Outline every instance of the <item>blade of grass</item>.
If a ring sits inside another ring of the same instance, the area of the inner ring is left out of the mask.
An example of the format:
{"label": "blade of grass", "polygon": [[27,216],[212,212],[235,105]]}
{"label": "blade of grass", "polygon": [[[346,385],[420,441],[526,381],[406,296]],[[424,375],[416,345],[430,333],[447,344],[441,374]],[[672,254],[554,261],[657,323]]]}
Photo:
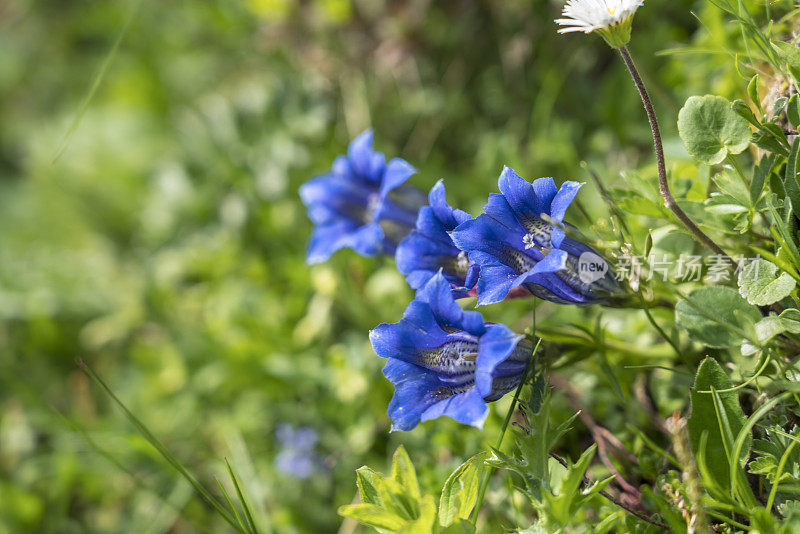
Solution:
{"label": "blade of grass", "polygon": [[79,107],[51,161],[51,165],[56,162],[66,149],[70,141],[77,130],[83,117],[107,73],[111,64],[115,57],[124,38],[127,34],[135,18],[142,1],[143,0],[137,0],[132,7],[131,10],[122,27],[118,33],[112,46],[106,55],[98,71],[94,77],[90,87]]}
{"label": "blade of grass", "polygon": [[237,530],[246,534],[246,530],[242,531],[236,521],[219,501],[204,487],[195,478],[161,443],[150,431],[128,408],[114,393],[109,387],[91,368],[84,360],[78,359],[77,364],[82,371],[106,392],[109,396],[120,408],[126,417],[140,433],[162,456],[173,468],[190,483],[201,497],[220,514],[222,518]]}
{"label": "blade of grass", "polygon": [[[777,404],[790,395],[788,391],[771,399],[752,414],[745,424],[739,432],[733,444],[732,454],[729,457],[729,463],[731,480],[732,486],[737,479],[745,484],[749,492],[742,495],[747,501],[745,505],[751,509],[758,505],[758,504],[739,464],[738,458],[744,445],[745,441],[750,434],[757,421],[765,415]],[[734,478],[737,472],[739,476]]]}
{"label": "blade of grass", "polygon": [[250,532],[246,525],[242,521],[240,516],[227,491],[219,479],[220,478],[214,477],[221,491],[232,511],[237,522],[242,530]]}
{"label": "blade of grass", "polygon": [[230,477],[232,481],[242,507],[246,516],[250,530],[255,534],[258,532],[254,522],[252,514],[238,482],[237,478],[227,458],[226,457],[225,461]]}

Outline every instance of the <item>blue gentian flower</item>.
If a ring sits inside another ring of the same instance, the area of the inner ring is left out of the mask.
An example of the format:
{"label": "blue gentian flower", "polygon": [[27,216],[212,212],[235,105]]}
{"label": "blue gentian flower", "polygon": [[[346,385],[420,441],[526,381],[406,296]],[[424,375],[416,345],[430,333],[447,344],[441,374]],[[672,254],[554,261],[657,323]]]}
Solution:
{"label": "blue gentian flower", "polygon": [[440,179],[428,194],[428,205],[419,210],[415,230],[400,243],[395,254],[396,263],[400,273],[405,275],[410,286],[415,289],[420,289],[435,275],[441,270],[444,276],[451,284],[459,297],[467,296],[469,290],[473,288],[478,278],[478,265],[469,263],[467,254],[456,247],[449,233],[462,223],[471,219],[471,215],[459,209],[454,209],[447,204],[444,184]]}
{"label": "blue gentian flower", "polygon": [[300,196],[307,207],[309,217],[315,225],[307,253],[307,263],[312,264],[327,260],[333,253],[342,248],[350,248],[362,255],[371,256],[383,253],[394,254],[397,245],[414,227],[419,208],[426,203],[422,192],[403,183],[417,171],[403,159],[395,158],[387,163],[384,155],[372,149],[373,133],[368,130],[359,135],[350,143],[347,154],[336,158],[330,172],[314,178],[300,187]]}
{"label": "blue gentian flower", "polygon": [[498,399],[519,385],[533,348],[522,337],[500,324],[484,323],[480,312],[463,310],[454,299],[450,283],[442,273],[437,273],[417,292],[415,300],[410,303],[400,321],[392,324],[381,324],[370,332],[370,340],[377,355],[388,359],[383,371],[385,377],[395,384],[395,392],[388,409],[388,414],[392,421],[392,430],[411,430],[420,422],[446,415],[461,423],[481,427],[488,413],[487,403]]}
{"label": "blue gentian flower", "polygon": [[475,219],[460,224],[451,234],[455,245],[468,253],[470,261],[480,266],[480,277],[477,284],[478,305],[502,301],[512,289],[522,286],[535,296],[558,303],[589,304],[600,302],[609,295],[620,289],[606,261],[589,246],[565,237],[563,218],[583,183],[567,181],[558,189],[552,178],[540,178],[531,183],[518,176],[513,169],[505,166],[498,183],[501,194],[491,194],[482,214]]}
{"label": "blue gentian flower", "polygon": [[316,431],[309,427],[295,428],[292,424],[283,423],[276,429],[276,436],[281,445],[281,449],[275,459],[275,464],[278,470],[286,475],[300,479],[307,479],[318,470],[319,460],[314,451],[318,438]]}

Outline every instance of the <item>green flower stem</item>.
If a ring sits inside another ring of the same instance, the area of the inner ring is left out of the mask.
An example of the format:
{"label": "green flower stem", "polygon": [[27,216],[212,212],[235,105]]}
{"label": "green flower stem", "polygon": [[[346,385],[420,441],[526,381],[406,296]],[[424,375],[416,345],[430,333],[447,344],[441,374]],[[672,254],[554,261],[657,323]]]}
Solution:
{"label": "green flower stem", "polygon": [[648,320],[651,324],[669,344],[674,350],[678,357],[682,357],[683,355],[680,349],[673,340],[661,327],[654,319],[646,302],[640,287],[638,294],[642,308]]}
{"label": "green flower stem", "polygon": [[[514,412],[522,389],[527,380],[529,374],[534,362],[536,354],[541,343],[540,337],[533,350],[519,385],[516,390],[511,404],[508,410],[496,444],[495,449],[499,450],[502,445],[504,437]],[[489,479],[494,471],[493,467],[488,467],[481,483],[480,489],[473,512],[472,519],[472,524],[476,525],[481,506],[488,486]]]}
{"label": "green flower stem", "polygon": [[658,171],[659,188],[666,205],[692,234],[702,243],[709,247],[717,254],[724,257],[735,267],[735,263],[728,254],[699,228],[686,214],[680,207],[672,194],[668,184],[664,155],[663,145],[656,115],[651,102],[649,95],[627,47],[619,47],[620,54],[633,79],[642,100],[652,130]]}

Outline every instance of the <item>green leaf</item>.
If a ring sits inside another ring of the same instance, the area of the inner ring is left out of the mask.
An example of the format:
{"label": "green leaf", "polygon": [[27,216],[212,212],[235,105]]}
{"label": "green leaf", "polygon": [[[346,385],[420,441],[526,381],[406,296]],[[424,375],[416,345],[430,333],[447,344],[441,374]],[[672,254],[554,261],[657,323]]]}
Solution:
{"label": "green leaf", "polygon": [[688,152],[697,160],[710,165],[720,163],[730,154],[737,154],[745,150],[750,144],[751,131],[747,121],[735,112],[732,108],[731,103],[721,96],[707,95],[702,97],[694,96],[689,98],[679,114],[678,126],[679,132]]}
{"label": "green leaf", "polygon": [[386,478],[378,488],[379,495],[382,506],[387,510],[394,514],[407,520],[413,520],[418,518],[420,513],[419,504],[419,500],[408,494],[407,489],[394,479],[390,478]]}
{"label": "green leaf", "polygon": [[[746,419],[740,407],[736,391],[720,392],[731,388],[731,383],[721,366],[712,358],[705,358],[699,367],[691,394],[691,411],[688,421],[688,428],[691,445],[695,455],[699,454],[702,435],[707,434],[704,458],[708,476],[712,476],[712,482],[722,488],[729,488],[731,484],[728,459],[728,455],[733,445],[733,439],[745,425]],[[750,446],[749,436],[740,454],[739,462],[743,462],[748,457]],[[711,390],[715,390],[715,395],[699,392]]]}
{"label": "green leaf", "polygon": [[753,178],[750,187],[750,191],[751,205],[755,205],[761,197],[767,177],[768,177],[775,162],[776,158],[775,154],[765,155],[754,169]]}
{"label": "green leaf", "polygon": [[[787,309],[779,315],[773,314],[757,322],[755,326],[756,336],[760,346],[764,346],[772,339],[777,336],[787,332],[796,334],[800,332],[800,311],[793,309]],[[742,345],[742,355],[749,355],[758,351],[759,347],[747,342]]]}
{"label": "green leaf", "polygon": [[792,125],[796,130],[800,125],[800,99],[796,93],[790,99],[786,108],[787,116],[789,120]]}
{"label": "green leaf", "polygon": [[361,503],[341,506],[338,510],[339,515],[351,518],[355,520],[377,529],[384,529],[390,531],[398,531],[406,522],[404,519],[375,505]]}
{"label": "green leaf", "polygon": [[482,452],[473,456],[457,468],[448,478],[443,488],[439,506],[439,521],[441,526],[448,526],[452,524],[458,519],[468,519],[476,502],[479,486],[483,475],[486,452]]}
{"label": "green leaf", "polygon": [[455,522],[447,527],[439,529],[440,534],[475,534],[476,531],[474,526],[468,520],[460,519]]}
{"label": "green leaf", "polygon": [[692,339],[711,347],[723,348],[739,346],[744,338],[744,327],[749,327],[749,324],[742,325],[743,320],[753,323],[761,319],[761,315],[757,309],[751,306],[732,288],[711,286],[697,289],[690,293],[686,300],[680,302],[676,307],[676,324],[688,331]]}
{"label": "green leaf", "polygon": [[763,111],[761,105],[760,98],[758,94],[758,76],[756,73],[752,78],[748,84],[747,91],[748,95],[751,100],[756,106],[761,114]]}
{"label": "green leaf", "polygon": [[357,484],[362,503],[373,504],[379,505],[380,503],[378,488],[382,482],[384,477],[366,466],[363,466],[356,471],[357,477]]}
{"label": "green leaf", "polygon": [[[596,451],[597,445],[593,444],[590,448],[586,450],[575,464],[568,467],[565,475],[561,480],[554,496],[547,493],[545,495],[549,503],[549,511],[552,516],[560,525],[565,526],[569,523],[582,494],[580,487],[583,481],[583,478],[593,458]],[[604,487],[610,480],[605,480],[600,483]]]}
{"label": "green leaf", "polygon": [[798,155],[800,155],[800,136],[797,136],[793,142],[787,161],[785,171],[784,185],[786,193],[792,204],[792,211],[796,213],[800,210],[800,183],[797,178],[798,162]]}
{"label": "green leaf", "polygon": [[779,301],[789,295],[796,285],[796,281],[787,273],[783,272],[776,278],[779,268],[774,264],[761,258],[757,258],[746,265],[740,273],[738,279],[739,293],[751,304],[760,306],[769,305]]}
{"label": "green leaf", "polygon": [[739,115],[746,120],[755,127],[760,128],[761,124],[760,122],[746,102],[740,99],[738,99],[732,102],[732,109]]}
{"label": "green leaf", "polygon": [[785,97],[778,97],[774,103],[772,113],[773,117],[777,117],[781,113],[788,103],[788,99]]}
{"label": "green leaf", "polygon": [[414,467],[404,447],[400,445],[394,454],[392,467],[391,478],[398,482],[405,491],[405,493],[415,500],[421,500],[421,493]]}
{"label": "green leaf", "polygon": [[776,50],[781,60],[786,63],[791,67],[795,69],[800,69],[800,50],[793,45],[789,43],[781,41],[772,41],[772,45]]}
{"label": "green leaf", "polygon": [[420,509],[418,518],[405,524],[398,530],[398,534],[429,534],[433,532],[435,527],[437,509],[434,498],[430,495],[426,495],[422,500],[420,504]]}

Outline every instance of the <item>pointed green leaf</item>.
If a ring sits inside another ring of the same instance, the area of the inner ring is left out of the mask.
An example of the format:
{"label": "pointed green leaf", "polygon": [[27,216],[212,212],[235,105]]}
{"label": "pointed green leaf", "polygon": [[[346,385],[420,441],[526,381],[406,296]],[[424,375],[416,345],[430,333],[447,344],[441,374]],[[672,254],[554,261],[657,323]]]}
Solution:
{"label": "pointed green leaf", "polygon": [[421,493],[413,464],[404,447],[400,445],[394,454],[392,468],[391,477],[401,485],[409,496],[416,500],[421,500]]}
{"label": "pointed green leaf", "polygon": [[800,69],[800,50],[790,43],[781,41],[772,41],[772,45],[776,50],[781,60],[786,63],[791,67],[795,69]]}
{"label": "pointed green leaf", "polygon": [[800,212],[800,183],[797,178],[798,164],[798,157],[800,154],[800,135],[793,142],[787,161],[785,169],[784,185],[786,193],[792,205],[792,211],[796,213]]}
{"label": "pointed green leaf", "polygon": [[473,456],[457,468],[448,478],[443,488],[439,505],[439,521],[441,526],[449,526],[458,519],[468,519],[475,504],[480,482],[483,475],[486,452],[482,452]]}
{"label": "pointed green leaf", "polygon": [[760,98],[758,92],[758,76],[757,74],[752,77],[749,83],[747,89],[748,96],[758,109],[760,113],[763,113],[761,106]]}
{"label": "pointed green leaf", "polygon": [[395,480],[391,478],[386,478],[378,488],[380,502],[385,509],[407,520],[413,520],[419,517],[419,508],[420,500],[407,493],[407,489]]}
{"label": "pointed green leaf", "polygon": [[[700,446],[703,433],[708,434],[704,454],[704,468],[714,485],[726,489],[731,487],[728,458],[729,451],[733,449],[733,440],[745,424],[746,420],[738,401],[737,391],[723,391],[731,388],[731,383],[721,366],[712,358],[706,358],[699,367],[691,394],[691,413],[688,420],[688,428],[691,446],[696,456],[700,454]],[[749,438],[743,447],[740,460],[745,460],[749,452],[750,443]],[[713,388],[717,394],[702,393]]]}
{"label": "pointed green leaf", "polygon": [[378,488],[384,479],[383,475],[376,472],[366,466],[363,466],[356,471],[357,475],[357,484],[362,503],[380,505],[380,500]]}
{"label": "pointed green leaf", "polygon": [[412,521],[406,523],[403,527],[398,530],[398,534],[429,534],[435,531],[437,509],[434,498],[430,495],[426,495],[422,501],[420,506],[420,510],[418,518]]}
{"label": "pointed green leaf", "polygon": [[375,505],[364,503],[341,506],[338,510],[339,515],[351,518],[355,520],[377,529],[384,529],[390,531],[396,531],[402,527],[406,521],[402,518]]}
{"label": "pointed green leaf", "polygon": [[786,110],[788,119],[794,128],[797,129],[800,125],[800,99],[796,93],[789,100]]}

